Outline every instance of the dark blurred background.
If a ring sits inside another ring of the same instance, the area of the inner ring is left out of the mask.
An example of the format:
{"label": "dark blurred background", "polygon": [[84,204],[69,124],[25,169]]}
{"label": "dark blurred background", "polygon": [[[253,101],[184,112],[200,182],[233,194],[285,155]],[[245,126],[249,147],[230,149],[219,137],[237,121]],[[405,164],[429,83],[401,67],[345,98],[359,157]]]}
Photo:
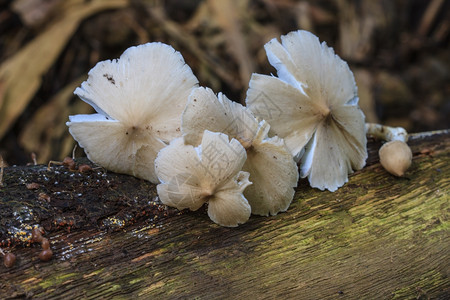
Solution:
{"label": "dark blurred background", "polygon": [[[310,30],[333,47],[338,55],[348,62],[355,75],[359,90],[360,102],[367,121],[405,127],[410,133],[449,128],[450,104],[449,65],[450,0],[345,0],[323,1],[267,0],[130,0],[24,0],[0,1],[0,154],[7,165],[31,163],[31,153],[35,153],[39,163],[46,163],[50,160],[60,160],[71,153],[75,144],[65,125],[69,115],[92,112],[91,107],[73,96],[73,90],[87,78],[87,73],[99,60],[118,58],[127,47],[153,41],[169,43],[182,54],[203,86],[211,87],[216,93],[221,91],[235,101],[243,102],[252,71],[267,74],[275,72],[266,59],[263,45],[271,39],[298,29]],[[82,150],[77,150],[77,156],[82,155]]]}

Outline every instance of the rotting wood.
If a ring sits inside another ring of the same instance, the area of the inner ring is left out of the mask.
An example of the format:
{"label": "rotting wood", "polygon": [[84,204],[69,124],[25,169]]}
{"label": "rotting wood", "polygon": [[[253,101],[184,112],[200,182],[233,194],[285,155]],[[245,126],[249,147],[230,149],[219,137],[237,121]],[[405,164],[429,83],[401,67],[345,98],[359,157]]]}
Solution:
{"label": "rotting wood", "polygon": [[[306,181],[302,180],[289,210],[274,217],[251,217],[249,222],[236,228],[223,228],[212,223],[203,211],[174,214],[151,221],[145,216],[136,219],[136,223],[111,232],[104,228],[101,221],[90,225],[86,223],[68,232],[67,228],[49,227],[46,236],[51,239],[54,256],[50,262],[39,262],[40,246],[23,247],[19,245],[11,249],[18,257],[15,267],[8,269],[0,265],[0,298],[29,297],[39,299],[110,298],[114,297],[135,298],[263,299],[284,298],[307,299],[428,299],[443,299],[449,295],[449,213],[450,131],[413,135],[409,142],[414,154],[413,165],[403,179],[388,174],[378,163],[376,154],[379,143],[370,142],[368,166],[350,176],[349,182],[335,193],[325,192],[309,188]],[[111,182],[117,180],[121,189],[132,187],[137,190],[154,187],[128,176],[106,173]],[[104,188],[89,200],[107,193],[121,204],[110,210],[110,216],[117,215],[129,196]],[[11,188],[12,167],[5,170],[5,186],[0,189],[3,197]],[[85,183],[90,175],[94,183],[97,179],[95,171],[89,174],[81,174]],[[19,168],[23,171],[41,170],[42,166]],[[32,192],[22,184],[24,195]]]}

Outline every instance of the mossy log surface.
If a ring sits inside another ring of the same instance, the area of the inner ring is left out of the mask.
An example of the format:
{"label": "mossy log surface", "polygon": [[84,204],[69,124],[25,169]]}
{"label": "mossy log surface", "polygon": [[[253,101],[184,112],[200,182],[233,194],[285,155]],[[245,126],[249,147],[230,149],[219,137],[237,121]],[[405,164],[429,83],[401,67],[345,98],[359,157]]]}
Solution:
{"label": "mossy log surface", "polygon": [[[387,174],[377,161],[378,142],[370,141],[368,167],[351,175],[347,184],[334,193],[312,189],[304,179],[300,181],[293,203],[287,212],[271,217],[252,216],[248,222],[236,228],[224,228],[212,223],[204,211],[179,213],[160,204],[153,185],[129,176],[106,173],[102,168],[85,173],[71,172],[62,166],[54,166],[49,170],[44,166],[13,167],[5,169],[0,194],[0,239],[3,249],[17,254],[17,262],[11,269],[0,265],[0,299],[22,298],[45,299],[129,299],[133,298],[154,299],[427,299],[448,299],[450,292],[449,182],[450,172],[450,132],[443,131],[412,136],[409,142],[414,154],[413,164],[403,179]],[[49,262],[39,261],[40,245],[30,242],[30,228],[37,225],[43,227],[54,254]],[[27,188],[26,183],[38,183]]]}

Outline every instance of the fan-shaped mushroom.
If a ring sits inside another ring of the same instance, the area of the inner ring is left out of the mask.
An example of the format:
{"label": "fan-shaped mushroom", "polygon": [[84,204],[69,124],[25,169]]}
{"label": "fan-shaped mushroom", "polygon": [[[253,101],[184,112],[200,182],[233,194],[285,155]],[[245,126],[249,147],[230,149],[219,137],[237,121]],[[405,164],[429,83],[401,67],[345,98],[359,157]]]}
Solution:
{"label": "fan-shaped mushroom", "polygon": [[348,181],[348,174],[363,167],[367,158],[366,139],[364,124],[364,115],[357,105],[358,101],[357,90],[353,75],[347,64],[336,55],[325,43],[321,44],[316,36],[306,31],[299,30],[281,37],[281,43],[274,39],[264,45],[270,63],[276,68],[278,77],[253,74],[249,86],[246,102],[248,107],[255,115],[264,119],[270,124],[273,132],[284,139],[293,156],[301,160],[300,177],[308,177],[311,186],[334,191]]}
{"label": "fan-shaped mushroom", "polygon": [[181,114],[184,109],[189,94],[198,82],[188,65],[184,62],[183,57],[170,46],[160,43],[148,43],[143,45],[129,48],[116,60],[99,62],[89,73],[89,78],[75,92],[82,100],[93,106],[98,114],[70,116],[67,125],[71,134],[84,150],[90,160],[112,171],[128,174],[158,183],[153,166],[158,151],[167,145],[173,139],[180,136]]}
{"label": "fan-shaped mushroom", "polygon": [[247,221],[251,212],[251,208],[243,194],[244,189],[252,183],[248,181],[249,173],[241,171],[243,165],[246,159],[246,151],[236,139],[229,140],[228,136],[222,133],[214,133],[206,130],[202,137],[201,144],[195,148],[191,145],[186,145],[183,138],[176,139],[160,151],[155,162],[155,171],[161,183],[157,187],[158,195],[164,204],[182,209],[198,210],[204,203],[208,202],[208,215],[216,223],[223,226],[234,227]]}

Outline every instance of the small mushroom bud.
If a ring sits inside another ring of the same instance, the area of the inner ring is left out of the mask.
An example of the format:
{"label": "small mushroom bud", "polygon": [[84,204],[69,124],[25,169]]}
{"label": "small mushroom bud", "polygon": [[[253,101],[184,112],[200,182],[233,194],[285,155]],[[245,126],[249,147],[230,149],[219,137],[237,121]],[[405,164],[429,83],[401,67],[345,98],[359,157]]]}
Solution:
{"label": "small mushroom bud", "polygon": [[16,256],[12,253],[9,252],[4,255],[4,263],[5,267],[9,268],[13,266],[14,265],[16,260]]}
{"label": "small mushroom bud", "polygon": [[36,227],[32,230],[31,234],[32,232],[32,241],[35,242],[42,242],[43,238],[41,230],[37,227]]}
{"label": "small mushroom bud", "polygon": [[379,149],[379,156],[381,165],[390,173],[396,176],[402,177],[411,164],[412,158],[412,151],[406,143],[408,140],[408,133],[404,128],[398,127],[393,127],[370,123],[366,123],[366,133],[371,136],[385,140],[387,142]]}
{"label": "small mushroom bud", "polygon": [[50,249],[45,249],[41,251],[39,255],[39,259],[42,261],[46,261],[50,260],[53,254],[52,250]]}
{"label": "small mushroom bud", "polygon": [[410,167],[412,159],[412,152],[408,145],[405,142],[397,140],[385,143],[380,149],[379,152],[380,162],[383,167],[390,173],[396,176],[403,176],[407,169]]}
{"label": "small mushroom bud", "polygon": [[43,250],[47,250],[50,249],[50,244],[48,239],[47,238],[43,238],[41,242],[41,245]]}
{"label": "small mushroom bud", "polygon": [[92,169],[89,165],[85,164],[83,164],[79,166],[78,169],[80,173],[84,173],[92,170]]}
{"label": "small mushroom bud", "polygon": [[62,164],[65,166],[66,166],[70,169],[68,170],[75,170],[75,166],[76,164],[74,160],[70,157],[65,157],[63,160]]}

